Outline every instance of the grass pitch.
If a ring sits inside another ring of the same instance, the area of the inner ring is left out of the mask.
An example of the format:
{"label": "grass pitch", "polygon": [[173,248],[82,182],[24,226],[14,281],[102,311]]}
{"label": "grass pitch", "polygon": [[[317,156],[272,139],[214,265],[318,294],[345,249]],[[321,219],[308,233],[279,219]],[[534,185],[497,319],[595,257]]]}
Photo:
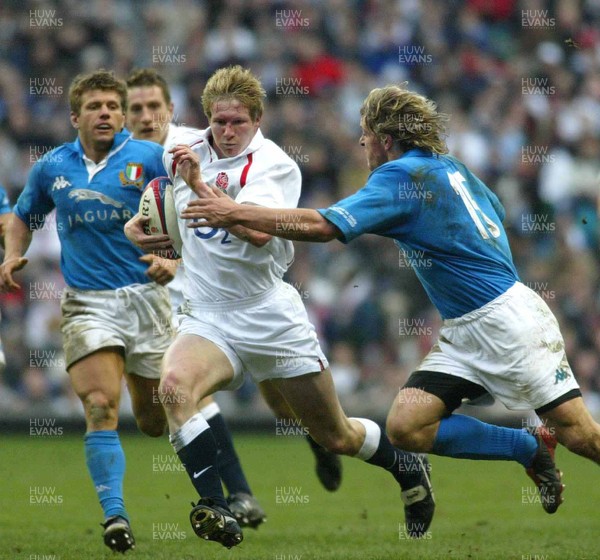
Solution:
{"label": "grass pitch", "polygon": [[[598,467],[559,448],[557,461],[564,473],[566,501],[555,515],[545,514],[522,468],[515,463],[463,461],[431,457],[433,479],[438,507],[428,537],[418,541],[407,540],[403,527],[403,511],[397,486],[387,472],[344,457],[344,480],[340,491],[331,494],[322,489],[315,477],[312,453],[301,437],[240,434],[234,439],[254,490],[268,514],[268,522],[257,530],[246,530],[244,543],[231,550],[196,538],[188,524],[189,504],[196,496],[186,474],[182,472],[166,439],[155,440],[138,434],[121,436],[127,459],[125,498],[137,543],[136,551],[126,555],[133,560],[234,560],[295,560],[480,559],[555,560],[600,558],[599,528],[600,474]],[[0,448],[0,471],[3,507],[0,512],[0,558],[10,560],[86,560],[116,558],[102,543],[100,523],[103,517],[85,467],[82,438],[77,436],[37,437],[4,435]]]}

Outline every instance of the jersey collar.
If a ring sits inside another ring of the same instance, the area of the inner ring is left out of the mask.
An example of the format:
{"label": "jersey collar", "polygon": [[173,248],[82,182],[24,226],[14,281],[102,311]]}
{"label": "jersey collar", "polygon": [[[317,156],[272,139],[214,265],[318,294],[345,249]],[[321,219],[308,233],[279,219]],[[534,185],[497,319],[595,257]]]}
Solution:
{"label": "jersey collar", "polygon": [[215,155],[215,159],[231,159],[246,156],[250,153],[257,151],[264,143],[265,139],[260,129],[261,128],[257,129],[256,133],[247,147],[241,152],[235,156],[231,158],[219,158],[212,144],[212,134],[209,126],[205,131],[205,136],[208,145],[210,149],[211,153]]}
{"label": "jersey collar", "polygon": [[[121,132],[115,134],[112,148],[109,152],[106,159],[110,158],[113,154],[120,150],[124,145],[127,142],[132,138],[131,133],[124,127]],[[83,160],[84,154],[85,156],[79,137],[75,141],[67,145],[71,150],[79,154],[79,155]]]}
{"label": "jersey collar", "polygon": [[413,148],[403,153],[398,159],[401,159],[405,157],[431,157],[432,155],[432,151],[422,148]]}

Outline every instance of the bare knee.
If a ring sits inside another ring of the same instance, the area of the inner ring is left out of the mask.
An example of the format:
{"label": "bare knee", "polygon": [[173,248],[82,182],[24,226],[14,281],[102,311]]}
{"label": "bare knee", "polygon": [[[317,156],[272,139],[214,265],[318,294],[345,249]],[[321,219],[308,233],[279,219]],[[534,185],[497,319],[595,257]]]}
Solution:
{"label": "bare knee", "polygon": [[116,429],[118,418],[118,398],[112,398],[102,391],[93,391],[82,397],[82,402],[84,406],[88,428],[93,430],[112,429]]}
{"label": "bare knee", "polygon": [[159,415],[157,414],[143,414],[139,415],[136,415],[136,422],[139,430],[146,435],[153,437],[160,437],[165,433],[166,421],[164,414]]}
{"label": "bare knee", "polygon": [[396,447],[409,451],[420,451],[423,441],[420,432],[421,427],[409,422],[403,422],[402,419],[394,419],[388,418],[386,424],[386,433],[391,443]]}
{"label": "bare knee", "polygon": [[404,450],[418,452],[428,452],[432,450],[440,420],[446,413],[446,407],[443,401],[432,394],[420,389],[412,388],[403,388],[398,395],[391,408],[386,423],[386,432],[393,445]]}
{"label": "bare knee", "polygon": [[191,389],[184,378],[179,372],[172,370],[166,370],[164,373],[159,385],[158,392],[159,399],[166,411],[178,409],[189,402],[191,397]]}
{"label": "bare knee", "polygon": [[388,416],[386,424],[386,433],[389,439],[394,446],[407,451],[420,452],[430,452],[435,439],[439,420],[435,419],[426,419],[416,414],[405,414],[401,413]]}

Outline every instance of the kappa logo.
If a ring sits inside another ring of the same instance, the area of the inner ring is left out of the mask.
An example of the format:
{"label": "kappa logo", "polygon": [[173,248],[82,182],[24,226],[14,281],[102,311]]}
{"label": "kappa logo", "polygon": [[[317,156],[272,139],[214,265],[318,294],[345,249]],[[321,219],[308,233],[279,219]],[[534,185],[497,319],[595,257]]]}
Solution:
{"label": "kappa logo", "polygon": [[229,179],[227,173],[223,172],[219,172],[216,178],[216,185],[221,191],[225,192],[229,184]]}
{"label": "kappa logo", "polygon": [[75,189],[68,194],[68,198],[73,198],[77,202],[89,200],[97,200],[106,205],[110,205],[119,208],[123,208],[124,204],[96,191],[91,190],[87,189]]}
{"label": "kappa logo", "polygon": [[69,186],[72,186],[70,182],[64,178],[65,177],[61,175],[61,176],[56,177],[54,181],[52,186],[52,190],[60,190],[65,188]]}
{"label": "kappa logo", "polygon": [[571,374],[567,371],[562,368],[560,368],[556,370],[555,377],[555,385],[559,383],[559,382],[563,382],[567,380],[567,379],[571,377]]}

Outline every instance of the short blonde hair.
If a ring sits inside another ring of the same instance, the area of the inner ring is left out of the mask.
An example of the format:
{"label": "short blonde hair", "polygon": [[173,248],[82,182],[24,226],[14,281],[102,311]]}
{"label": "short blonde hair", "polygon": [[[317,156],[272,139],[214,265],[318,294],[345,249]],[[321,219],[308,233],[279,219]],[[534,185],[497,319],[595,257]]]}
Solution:
{"label": "short blonde hair", "polygon": [[364,101],[360,111],[361,117],[361,126],[381,139],[386,135],[390,135],[394,141],[398,143],[403,151],[413,148],[423,148],[438,154],[444,154],[448,152],[445,140],[446,122],[450,119],[447,114],[437,112],[435,102],[417,93],[403,88],[405,83],[400,86],[394,85],[373,89]]}
{"label": "short blonde hair", "polygon": [[211,119],[213,103],[223,100],[237,100],[248,109],[250,116],[253,121],[261,117],[264,109],[263,98],[266,97],[266,93],[259,79],[248,69],[237,65],[219,69],[210,77],[203,92],[202,99],[203,110],[208,119]]}

